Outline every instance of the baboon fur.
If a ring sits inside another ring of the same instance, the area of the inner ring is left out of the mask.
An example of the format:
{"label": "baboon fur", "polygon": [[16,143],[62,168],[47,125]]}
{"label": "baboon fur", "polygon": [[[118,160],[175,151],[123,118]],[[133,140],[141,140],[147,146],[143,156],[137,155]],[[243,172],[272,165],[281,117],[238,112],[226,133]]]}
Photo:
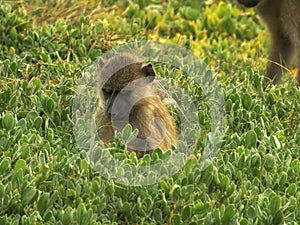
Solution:
{"label": "baboon fur", "polygon": [[[138,129],[138,133],[137,138],[141,140],[143,144],[134,142],[126,147],[129,152],[135,151],[139,158],[146,153],[151,153],[154,149],[159,148],[165,151],[173,145],[177,146],[178,137],[175,122],[160,98],[155,92],[155,88],[151,84],[156,75],[154,70],[151,64],[145,64],[140,58],[128,53],[120,53],[106,60],[99,58],[98,62],[99,66],[99,77],[98,82],[100,86],[100,103],[96,115],[96,117],[99,122],[99,134],[102,141],[107,143],[113,141],[115,131],[121,131],[129,121],[133,129]],[[117,98],[119,99],[116,104]]]}
{"label": "baboon fur", "polygon": [[255,7],[257,12],[266,23],[268,28],[271,35],[272,43],[272,48],[269,57],[270,63],[268,67],[266,76],[273,80],[275,84],[280,84],[282,81],[282,73],[284,70],[281,66],[291,66],[293,60],[293,56],[296,56],[298,71],[297,77],[298,85],[300,84],[300,70],[299,72],[300,64],[300,0],[238,0],[238,2],[247,7]]}

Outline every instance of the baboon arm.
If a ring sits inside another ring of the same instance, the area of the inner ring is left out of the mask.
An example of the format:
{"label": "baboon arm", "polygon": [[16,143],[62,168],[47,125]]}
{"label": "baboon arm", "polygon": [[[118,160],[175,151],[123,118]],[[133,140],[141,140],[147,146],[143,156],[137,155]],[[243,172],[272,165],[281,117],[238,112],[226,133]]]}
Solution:
{"label": "baboon arm", "polygon": [[[296,79],[297,81],[297,85],[300,89],[300,68],[299,70],[300,67],[298,67],[298,71]],[[298,62],[298,66],[300,66],[300,62]]]}
{"label": "baboon arm", "polygon": [[299,44],[298,42],[296,46],[297,56],[297,61],[298,65],[297,63],[298,70],[296,79],[297,83],[296,81],[297,88],[298,86],[300,89],[300,41]]}
{"label": "baboon arm", "polygon": [[278,32],[272,35],[272,49],[269,57],[270,63],[267,70],[267,77],[268,77],[273,80],[274,78],[274,83],[278,84],[281,83],[282,74],[284,70],[284,67],[288,66],[290,64],[293,53],[293,47],[291,42],[288,37],[286,37],[283,33],[279,32]]}

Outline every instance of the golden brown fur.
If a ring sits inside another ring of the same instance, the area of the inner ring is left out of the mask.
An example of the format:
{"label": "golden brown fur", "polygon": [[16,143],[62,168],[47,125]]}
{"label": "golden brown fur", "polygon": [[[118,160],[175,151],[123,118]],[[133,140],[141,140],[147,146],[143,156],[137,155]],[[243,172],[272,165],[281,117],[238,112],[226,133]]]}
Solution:
{"label": "golden brown fur", "polygon": [[269,58],[271,62],[267,70],[267,75],[270,79],[274,79],[274,83],[278,84],[282,82],[282,75],[283,69],[281,65],[286,66],[290,66],[294,55],[296,57],[298,69],[298,73],[297,77],[298,85],[300,84],[300,73],[299,69],[300,65],[300,1],[298,0],[238,0],[239,2],[247,7],[255,7],[258,13],[266,23],[270,32],[272,40],[272,47]]}
{"label": "golden brown fur", "polygon": [[100,121],[99,130],[100,139],[104,142],[109,142],[113,140],[114,136],[114,129],[120,132],[129,121],[133,129],[138,129],[139,131],[137,138],[139,139],[128,145],[128,150],[137,152],[138,158],[146,153],[150,153],[155,149],[159,147],[164,151],[171,148],[171,145],[177,145],[177,132],[175,123],[159,96],[155,94],[155,90],[150,84],[156,76],[151,64],[145,65],[142,60],[128,53],[121,53],[105,61],[99,59],[100,71],[99,82],[101,87],[100,96],[100,104],[96,116],[98,121]]}

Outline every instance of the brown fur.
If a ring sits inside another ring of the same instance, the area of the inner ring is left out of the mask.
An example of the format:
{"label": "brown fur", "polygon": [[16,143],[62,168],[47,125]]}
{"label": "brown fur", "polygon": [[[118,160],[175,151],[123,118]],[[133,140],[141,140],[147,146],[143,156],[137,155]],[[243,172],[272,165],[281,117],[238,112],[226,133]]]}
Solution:
{"label": "brown fur", "polygon": [[300,1],[298,0],[238,0],[239,2],[247,7],[255,7],[258,13],[266,23],[270,32],[272,40],[272,48],[269,57],[270,61],[271,61],[266,74],[270,79],[274,79],[274,83],[278,84],[282,82],[282,75],[284,70],[281,65],[286,66],[290,66],[294,55],[297,59],[298,72],[297,76],[298,86],[300,83],[300,73],[299,69],[300,65]]}
{"label": "brown fur", "polygon": [[[143,156],[145,152],[150,153],[155,149],[159,147],[164,151],[171,148],[172,145],[177,145],[177,132],[175,123],[159,96],[155,94],[155,89],[150,85],[156,75],[151,64],[145,65],[142,60],[128,53],[121,53],[105,61],[99,59],[100,70],[99,82],[102,88],[100,92],[100,104],[96,116],[98,121],[100,121],[99,128],[99,133],[100,137],[103,142],[109,142],[113,140],[114,136],[114,130],[121,131],[129,120],[129,122],[134,130],[138,128],[139,132],[137,137],[142,140],[143,145],[137,141],[127,147],[130,152],[135,151],[139,157]],[[130,108],[130,112],[126,112],[126,108]],[[144,78],[142,81],[138,78]],[[129,116],[129,118],[124,118]]]}

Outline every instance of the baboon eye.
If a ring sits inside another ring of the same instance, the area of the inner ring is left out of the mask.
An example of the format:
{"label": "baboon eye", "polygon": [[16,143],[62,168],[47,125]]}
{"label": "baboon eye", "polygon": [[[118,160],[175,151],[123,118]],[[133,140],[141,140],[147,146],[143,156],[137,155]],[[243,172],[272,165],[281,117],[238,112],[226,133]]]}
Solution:
{"label": "baboon eye", "polygon": [[153,67],[152,64],[147,64],[147,65],[142,68],[143,72],[144,71],[146,78],[147,76],[151,76],[155,77],[155,72]]}

